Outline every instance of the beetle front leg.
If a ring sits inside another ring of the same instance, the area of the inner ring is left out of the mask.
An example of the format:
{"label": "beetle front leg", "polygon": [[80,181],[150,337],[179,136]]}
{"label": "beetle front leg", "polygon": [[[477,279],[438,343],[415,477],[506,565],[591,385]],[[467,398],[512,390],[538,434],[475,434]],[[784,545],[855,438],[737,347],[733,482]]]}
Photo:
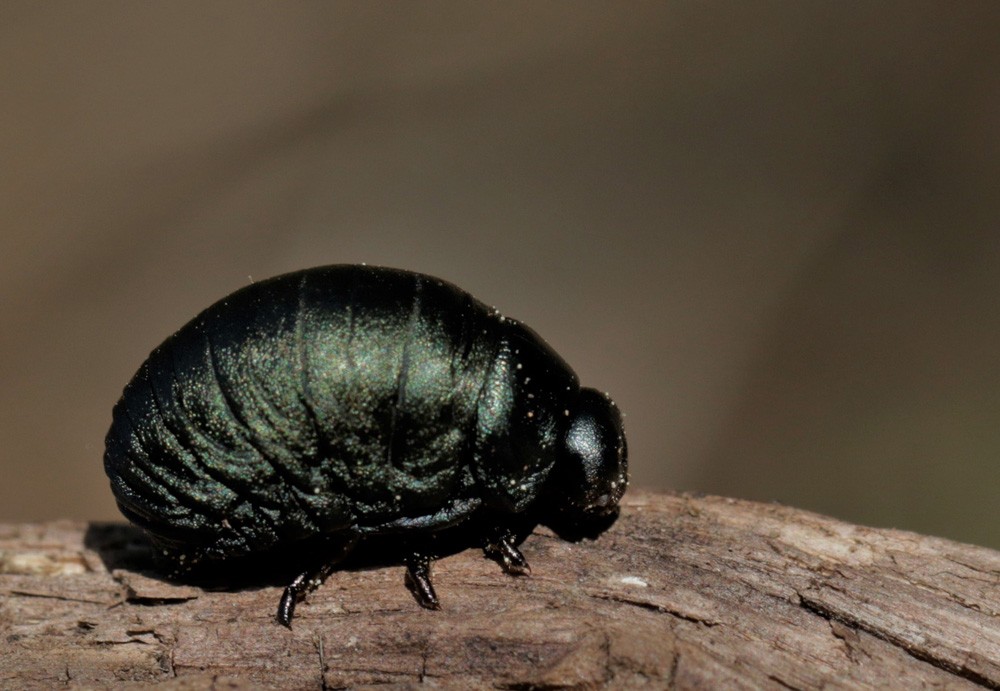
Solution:
{"label": "beetle front leg", "polygon": [[507,574],[516,576],[529,575],[531,570],[525,558],[516,545],[516,533],[508,528],[497,528],[488,535],[484,541],[483,551],[485,556],[497,562]]}

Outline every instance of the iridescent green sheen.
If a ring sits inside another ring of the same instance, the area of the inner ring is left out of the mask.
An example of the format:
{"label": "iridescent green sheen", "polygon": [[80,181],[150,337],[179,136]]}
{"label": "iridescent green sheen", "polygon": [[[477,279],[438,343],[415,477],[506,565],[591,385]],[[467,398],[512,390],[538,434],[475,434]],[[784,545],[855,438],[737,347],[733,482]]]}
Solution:
{"label": "iridescent green sheen", "polygon": [[582,392],[571,368],[535,333],[440,279],[400,270],[347,265],[310,269],[251,284],[209,307],[153,351],[123,392],[106,439],[105,467],[121,510],[175,560],[223,559],[260,552],[308,538],[432,531],[480,519],[496,527],[502,516],[520,514],[541,504],[582,514],[616,507],[627,482],[625,449],[620,417],[611,403],[598,416],[610,445],[587,462],[605,474],[599,508],[594,508],[593,473],[579,474],[579,453],[566,450],[565,438]]}

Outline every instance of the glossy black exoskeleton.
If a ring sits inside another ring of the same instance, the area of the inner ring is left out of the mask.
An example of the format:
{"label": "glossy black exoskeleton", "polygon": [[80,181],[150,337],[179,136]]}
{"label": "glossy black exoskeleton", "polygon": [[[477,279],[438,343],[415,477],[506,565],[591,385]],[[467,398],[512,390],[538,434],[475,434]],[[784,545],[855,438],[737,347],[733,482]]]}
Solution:
{"label": "glossy black exoskeleton", "polygon": [[153,351],[123,392],[107,435],[104,464],[120,509],[128,519],[145,530],[178,575],[200,562],[219,562],[322,541],[327,547],[286,588],[279,607],[278,621],[289,626],[296,602],[321,582],[336,563],[367,538],[398,544],[407,567],[407,582],[422,606],[437,608],[424,537],[459,527],[479,537],[486,553],[511,574],[526,573],[528,565],[517,547],[517,527],[527,515],[575,526],[615,514],[627,484],[627,453],[620,413],[608,396],[580,386],[574,372],[537,334],[447,282],[420,274],[384,268],[346,265],[309,269],[249,285],[209,307]]}

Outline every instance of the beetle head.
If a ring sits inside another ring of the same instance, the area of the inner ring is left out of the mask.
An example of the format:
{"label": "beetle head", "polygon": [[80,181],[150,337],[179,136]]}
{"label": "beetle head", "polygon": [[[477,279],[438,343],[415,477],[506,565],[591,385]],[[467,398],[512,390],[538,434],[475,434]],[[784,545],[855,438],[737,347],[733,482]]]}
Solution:
{"label": "beetle head", "polygon": [[562,442],[562,458],[560,459],[556,491],[562,500],[559,510],[564,519],[581,522],[604,519],[617,515],[619,503],[628,485],[627,449],[620,411],[609,397],[593,389],[583,388],[572,411]]}

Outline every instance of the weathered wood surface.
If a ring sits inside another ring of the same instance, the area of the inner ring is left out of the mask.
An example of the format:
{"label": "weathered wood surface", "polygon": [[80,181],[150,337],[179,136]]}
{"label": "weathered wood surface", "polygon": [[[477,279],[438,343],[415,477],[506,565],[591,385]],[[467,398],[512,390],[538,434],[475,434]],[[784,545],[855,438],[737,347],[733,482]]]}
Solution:
{"label": "weathered wood surface", "polygon": [[336,573],[300,607],[291,632],[273,621],[279,587],[216,593],[173,584],[125,568],[144,548],[136,532],[127,526],[71,523],[0,525],[0,689],[111,688],[156,685],[167,688],[330,688],[389,683],[405,686],[422,682],[448,688],[746,688],[895,687],[1000,688],[1000,552],[899,531],[869,529],[789,508],[720,498],[629,492],[620,521],[597,542],[566,543],[540,528],[522,546],[534,574],[511,579],[473,549],[435,563],[434,574],[443,609],[435,613],[420,609],[404,586],[401,567]]}

